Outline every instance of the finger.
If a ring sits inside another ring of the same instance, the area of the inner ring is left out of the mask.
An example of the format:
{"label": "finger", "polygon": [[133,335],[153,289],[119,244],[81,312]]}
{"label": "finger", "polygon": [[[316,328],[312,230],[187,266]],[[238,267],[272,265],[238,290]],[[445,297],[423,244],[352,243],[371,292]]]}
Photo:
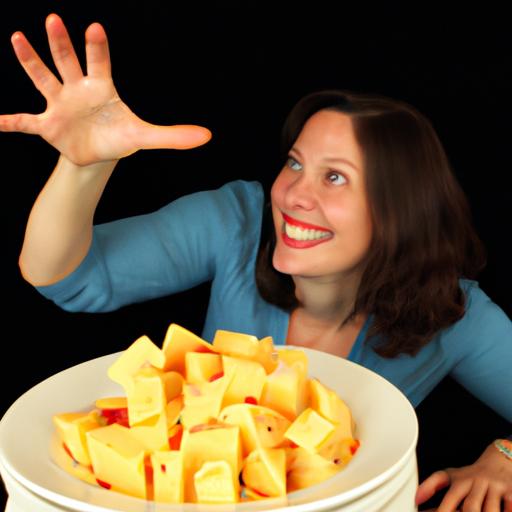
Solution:
{"label": "finger", "polygon": [[59,16],[55,14],[51,14],[47,17],[46,24],[46,28],[51,52],[56,66],[64,82],[75,82],[83,77],[82,70],[66,28],[63,22]]}
{"label": "finger", "polygon": [[463,481],[459,481],[456,485],[452,485],[445,495],[436,512],[452,512],[456,511],[458,506],[470,492],[472,484],[470,480],[465,480]]}
{"label": "finger", "polygon": [[[484,506],[482,510],[484,512],[500,512],[501,494],[496,491],[491,487],[489,487],[487,494],[485,498]],[[505,510],[506,512],[506,507]]]}
{"label": "finger", "polygon": [[37,115],[21,113],[23,114],[0,115],[0,131],[5,132],[19,132],[31,134],[39,134],[39,118]]}
{"label": "finger", "polygon": [[50,71],[40,58],[22,32],[15,32],[11,38],[11,42],[13,46],[16,56],[25,71],[37,89],[41,92],[44,97],[48,100],[55,96],[60,90],[62,85],[52,72]]}
{"label": "finger", "polygon": [[512,512],[512,492],[503,497],[504,504],[504,512]]}
{"label": "finger", "polygon": [[138,139],[140,149],[161,149],[165,148],[178,149],[190,149],[204,144],[210,140],[212,136],[210,130],[203,127],[191,125],[160,126],[144,123],[140,134],[138,134]]}
{"label": "finger", "polygon": [[93,23],[86,31],[86,48],[87,74],[92,77],[102,78],[111,76],[111,66],[108,43],[106,33],[103,27],[98,23]]}
{"label": "finger", "polygon": [[445,471],[437,471],[431,475],[421,483],[417,490],[416,497],[416,504],[419,505],[427,501],[437,492],[442,489],[446,487],[450,484],[450,479],[449,474]]}
{"label": "finger", "polygon": [[[482,511],[482,505],[486,496],[488,489],[488,483],[486,482],[475,480],[468,494],[464,499],[464,503],[462,509],[463,512]],[[492,511],[495,512],[499,512],[499,508]]]}

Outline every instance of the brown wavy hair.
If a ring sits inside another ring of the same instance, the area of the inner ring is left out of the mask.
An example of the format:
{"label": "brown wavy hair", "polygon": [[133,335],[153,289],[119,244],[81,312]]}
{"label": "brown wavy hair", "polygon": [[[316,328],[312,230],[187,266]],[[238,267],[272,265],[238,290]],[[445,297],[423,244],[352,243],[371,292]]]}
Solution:
{"label": "brown wavy hair", "polygon": [[[406,103],[379,95],[337,90],[313,92],[299,100],[287,117],[282,130],[282,156],[283,162],[305,123],[313,114],[321,110],[339,111],[350,116],[356,139],[362,149],[365,173],[365,182],[373,226],[372,240],[363,264],[363,273],[350,319],[362,312],[373,315],[373,321],[366,337],[378,336],[379,343],[373,349],[381,356],[391,358],[403,353],[414,355],[440,330],[448,327],[464,316],[465,296],[459,285],[460,277],[474,279],[486,264],[486,252],[472,225],[468,201],[455,177],[445,151],[430,121],[416,109]],[[270,205],[266,205],[256,269],[256,280],[259,292],[265,300],[290,312],[298,306],[292,277],[274,270],[272,263],[275,235]]]}

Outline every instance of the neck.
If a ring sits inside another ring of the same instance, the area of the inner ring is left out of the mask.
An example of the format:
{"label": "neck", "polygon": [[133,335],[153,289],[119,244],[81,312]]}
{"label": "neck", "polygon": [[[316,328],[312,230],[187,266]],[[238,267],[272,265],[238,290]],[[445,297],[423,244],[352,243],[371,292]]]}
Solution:
{"label": "neck", "polygon": [[319,324],[341,326],[348,317],[350,317],[353,310],[359,284],[360,280],[360,275],[350,274],[352,275],[342,277],[338,276],[334,278],[328,277],[314,277],[292,276],[295,286],[295,294],[305,314],[313,319]]}

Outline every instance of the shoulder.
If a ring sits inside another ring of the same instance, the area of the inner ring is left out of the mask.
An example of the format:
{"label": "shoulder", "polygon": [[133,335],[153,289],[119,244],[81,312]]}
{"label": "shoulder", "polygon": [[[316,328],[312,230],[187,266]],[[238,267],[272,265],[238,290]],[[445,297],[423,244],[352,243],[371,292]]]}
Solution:
{"label": "shoulder", "polygon": [[493,342],[501,340],[512,339],[512,322],[506,314],[480,287],[477,281],[465,279],[460,279],[460,286],[466,296],[465,315],[448,330],[455,334],[463,335],[467,343],[474,339],[480,347],[484,347],[486,341]]}
{"label": "shoulder", "polygon": [[502,322],[506,325],[511,326],[512,324],[505,312],[481,289],[477,281],[466,279],[460,279],[459,284],[464,293],[466,298],[465,313],[465,318],[470,321],[474,321],[478,320],[483,321],[493,319]]}
{"label": "shoulder", "polygon": [[217,192],[222,200],[226,200],[231,208],[243,216],[261,215],[264,199],[264,195],[262,186],[259,182],[253,181],[236,180],[228,183],[218,189]]}
{"label": "shoulder", "polygon": [[187,210],[192,209],[199,215],[204,216],[206,211],[210,214],[227,215],[250,215],[256,212],[261,213],[264,196],[262,185],[258,182],[252,181],[237,180],[229,182],[216,189],[196,192],[183,196],[164,206],[160,211],[166,213],[176,210]]}

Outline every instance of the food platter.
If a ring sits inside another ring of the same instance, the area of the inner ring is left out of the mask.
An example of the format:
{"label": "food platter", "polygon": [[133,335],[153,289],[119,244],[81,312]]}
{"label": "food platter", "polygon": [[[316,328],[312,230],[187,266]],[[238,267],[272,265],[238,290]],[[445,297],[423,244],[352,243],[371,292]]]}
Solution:
{"label": "food platter", "polygon": [[33,493],[61,507],[84,512],[101,512],[119,510],[132,512],[211,511],[248,511],[282,509],[299,511],[328,510],[350,503],[375,490],[391,479],[409,463],[415,451],[418,433],[418,427],[414,410],[407,399],[397,388],[375,373],[355,363],[322,352],[302,348],[308,357],[311,376],[319,378],[321,382],[335,390],[351,409],[357,426],[356,434],[361,443],[357,454],[346,468],[332,478],[309,488],[290,493],[285,500],[267,500],[233,505],[155,504],[90,485],[71,476],[55,464],[49,453],[54,432],[52,416],[60,412],[90,410],[97,398],[124,394],[122,389],[108,378],[107,370],[121,353],[112,354],[89,361],[60,372],[30,389],[11,406],[0,422],[0,463],[14,479]]}

